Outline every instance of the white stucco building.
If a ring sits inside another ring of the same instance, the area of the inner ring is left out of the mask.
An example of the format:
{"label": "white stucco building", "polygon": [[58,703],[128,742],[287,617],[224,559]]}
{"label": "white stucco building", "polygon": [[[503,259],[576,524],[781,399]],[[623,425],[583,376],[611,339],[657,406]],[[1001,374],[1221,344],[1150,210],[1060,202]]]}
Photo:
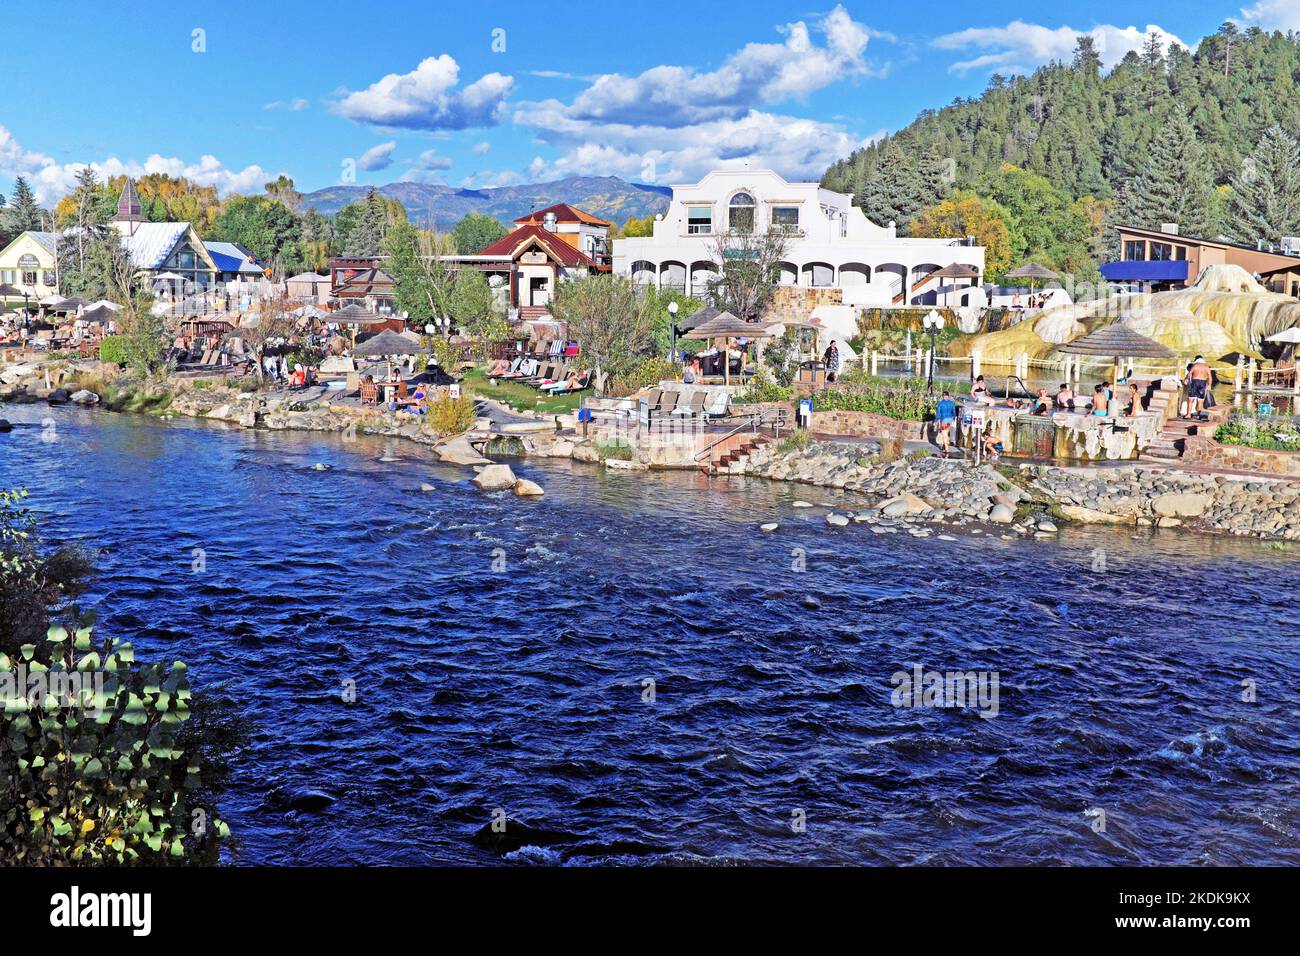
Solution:
{"label": "white stucco building", "polygon": [[[984,249],[959,239],[898,238],[894,224],[873,224],[852,201],[852,195],[824,189],[816,182],[788,182],[772,170],[713,170],[697,184],[674,186],[671,208],[654,222],[652,237],[614,240],[613,272],[638,281],[701,296],[714,274],[717,236],[731,230],[785,230],[791,236],[780,279],[782,285],[842,289],[845,304],[889,306],[932,304],[979,305],[983,302]],[[930,277],[937,269],[961,263],[977,269],[978,277],[955,280]]]}

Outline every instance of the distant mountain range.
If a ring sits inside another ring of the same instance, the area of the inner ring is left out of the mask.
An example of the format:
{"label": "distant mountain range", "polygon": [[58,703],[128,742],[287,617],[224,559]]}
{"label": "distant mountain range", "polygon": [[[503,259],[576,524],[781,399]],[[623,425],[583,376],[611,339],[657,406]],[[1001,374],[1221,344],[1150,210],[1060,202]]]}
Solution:
{"label": "distant mountain range", "polygon": [[[550,182],[480,189],[463,189],[445,185],[401,181],[374,188],[379,194],[402,202],[411,221],[420,226],[431,221],[441,230],[449,230],[470,211],[490,215],[507,224],[533,210],[564,202],[621,225],[628,219],[666,211],[670,203],[671,191],[669,187],[631,183],[616,177],[595,177],[573,176]],[[345,205],[362,199],[371,187],[358,185],[338,185],[305,194],[303,206],[314,206],[321,214],[334,214]]]}

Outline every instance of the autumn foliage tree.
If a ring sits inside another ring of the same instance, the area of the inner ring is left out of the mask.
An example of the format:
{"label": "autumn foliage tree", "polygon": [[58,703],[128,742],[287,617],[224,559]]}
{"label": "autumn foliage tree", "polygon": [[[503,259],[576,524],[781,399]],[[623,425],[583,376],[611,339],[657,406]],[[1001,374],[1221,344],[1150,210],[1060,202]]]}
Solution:
{"label": "autumn foliage tree", "polygon": [[913,222],[912,233],[918,237],[959,239],[974,235],[976,244],[985,247],[985,270],[989,277],[1000,277],[1011,265],[1011,243],[1006,211],[995,202],[985,199],[970,191],[958,191],[949,198],[922,211]]}

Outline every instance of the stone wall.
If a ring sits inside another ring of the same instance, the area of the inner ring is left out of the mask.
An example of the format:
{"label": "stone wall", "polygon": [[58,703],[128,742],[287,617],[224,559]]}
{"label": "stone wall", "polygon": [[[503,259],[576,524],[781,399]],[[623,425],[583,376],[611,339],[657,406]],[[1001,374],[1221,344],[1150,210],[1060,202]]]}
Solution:
{"label": "stone wall", "polygon": [[879,439],[893,439],[903,441],[923,441],[929,438],[927,423],[899,420],[868,412],[831,410],[814,412],[812,416],[812,431],[819,434]]}
{"label": "stone wall", "polygon": [[1282,477],[1300,478],[1300,452],[1293,452],[1259,449],[1243,446],[1222,444],[1206,436],[1189,436],[1186,440],[1182,460],[1233,470],[1248,471]]}
{"label": "stone wall", "polygon": [[843,292],[840,288],[818,287],[778,286],[775,290],[763,317],[765,321],[789,320],[800,321],[809,321],[813,310],[823,305],[843,305]]}

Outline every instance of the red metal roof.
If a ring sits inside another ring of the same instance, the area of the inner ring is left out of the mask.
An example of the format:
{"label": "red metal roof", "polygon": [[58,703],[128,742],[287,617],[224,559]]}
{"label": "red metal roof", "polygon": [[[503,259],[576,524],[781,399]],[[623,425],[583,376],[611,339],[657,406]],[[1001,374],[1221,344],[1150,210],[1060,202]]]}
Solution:
{"label": "red metal roof", "polygon": [[537,210],[515,220],[516,225],[542,223],[547,213],[554,213],[558,222],[575,222],[593,225],[609,227],[611,223],[570,205],[566,203],[559,203],[541,210]]}
{"label": "red metal roof", "polygon": [[522,226],[495,243],[480,251],[477,256],[504,256],[515,259],[523,247],[535,240],[552,258],[568,267],[583,266],[592,269],[598,269],[598,264],[588,256],[538,225],[531,225]]}

